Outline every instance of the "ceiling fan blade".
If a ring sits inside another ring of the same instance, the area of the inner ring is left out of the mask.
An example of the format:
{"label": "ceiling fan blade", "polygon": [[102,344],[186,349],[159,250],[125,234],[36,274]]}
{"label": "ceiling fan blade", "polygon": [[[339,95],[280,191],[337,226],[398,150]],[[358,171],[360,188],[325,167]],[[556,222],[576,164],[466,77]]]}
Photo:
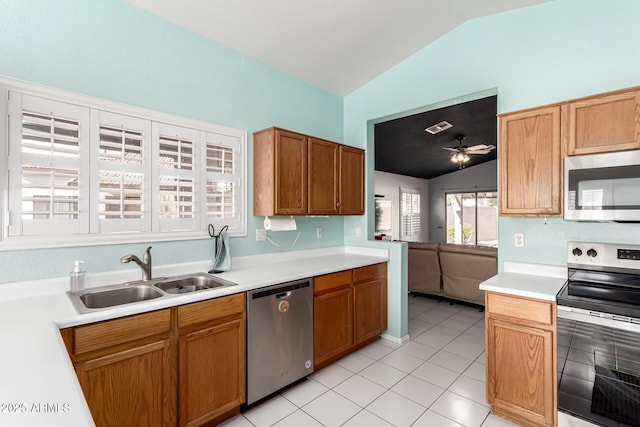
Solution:
{"label": "ceiling fan blade", "polygon": [[454,152],[459,152],[460,150],[456,147],[457,148],[446,147],[442,147],[442,149]]}
{"label": "ceiling fan blade", "polygon": [[489,149],[493,146],[483,144],[479,144],[469,147],[468,146],[468,150],[482,150]]}
{"label": "ceiling fan blade", "polygon": [[492,151],[490,150],[476,150],[472,151],[468,151],[467,154],[473,155],[474,154],[488,154]]}

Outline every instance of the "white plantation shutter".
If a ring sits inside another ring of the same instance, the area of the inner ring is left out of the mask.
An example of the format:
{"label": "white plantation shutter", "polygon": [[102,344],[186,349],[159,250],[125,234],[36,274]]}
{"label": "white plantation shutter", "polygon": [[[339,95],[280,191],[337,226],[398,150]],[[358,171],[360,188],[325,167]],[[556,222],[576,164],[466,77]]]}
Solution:
{"label": "white plantation shutter", "polygon": [[58,247],[85,244],[204,238],[209,222],[219,229],[227,224],[231,236],[246,235],[246,207],[245,166],[246,132],[137,108],[23,84],[10,85],[1,80],[0,92],[8,95],[6,107],[0,103],[0,111],[8,111],[8,140],[0,139],[0,164],[7,166],[0,181],[0,191],[6,195],[6,206],[2,201],[0,248]]}
{"label": "white plantation shutter", "polygon": [[206,166],[203,174],[205,183],[203,191],[203,198],[205,202],[205,221],[212,224],[218,229],[224,226],[228,226],[230,232],[241,230],[243,225],[241,213],[245,211],[244,199],[240,190],[242,185],[241,178],[243,174],[243,163],[239,161],[241,142],[240,137],[226,134],[205,132],[204,137],[205,142],[204,147],[206,162]]}
{"label": "white plantation shutter", "polygon": [[420,239],[420,195],[416,190],[406,189],[401,189],[400,202],[401,214],[401,240],[412,241],[416,241]]}
{"label": "white plantation shutter", "polygon": [[30,235],[71,234],[88,233],[88,222],[79,216],[81,211],[87,213],[88,207],[85,198],[81,198],[81,190],[89,186],[88,161],[81,161],[81,140],[87,139],[89,110],[78,106],[11,92],[9,104],[10,118],[9,196],[11,213],[9,232],[9,236]]}
{"label": "white plantation shutter", "polygon": [[197,192],[196,181],[198,167],[194,162],[194,154],[199,142],[200,132],[195,130],[161,123],[153,123],[153,137],[155,150],[158,154],[157,171],[158,180],[154,179],[154,184],[158,186],[157,191],[157,202],[158,212],[154,216],[159,224],[153,228],[158,228],[163,231],[195,230],[199,227],[195,201]]}
{"label": "white plantation shutter", "polygon": [[94,151],[93,164],[97,165],[98,179],[93,183],[94,193],[93,200],[94,212],[91,232],[120,232],[151,231],[151,220],[149,212],[151,197],[151,130],[149,121],[128,116],[101,111],[92,111],[92,124],[97,146]]}

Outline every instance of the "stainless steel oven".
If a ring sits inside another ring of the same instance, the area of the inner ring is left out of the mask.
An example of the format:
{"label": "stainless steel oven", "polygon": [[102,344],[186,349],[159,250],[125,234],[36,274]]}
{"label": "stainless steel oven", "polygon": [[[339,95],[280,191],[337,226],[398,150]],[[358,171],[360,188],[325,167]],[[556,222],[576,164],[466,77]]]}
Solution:
{"label": "stainless steel oven", "polygon": [[619,427],[626,426],[640,427],[640,246],[576,242],[569,242],[568,247],[568,280],[557,295],[558,367],[558,409],[598,425]]}

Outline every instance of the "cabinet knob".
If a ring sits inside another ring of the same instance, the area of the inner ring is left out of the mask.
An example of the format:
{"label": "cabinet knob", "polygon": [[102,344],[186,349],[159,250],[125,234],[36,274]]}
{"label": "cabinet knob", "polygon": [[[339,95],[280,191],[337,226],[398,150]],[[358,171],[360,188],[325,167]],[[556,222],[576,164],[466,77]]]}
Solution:
{"label": "cabinet knob", "polygon": [[340,206],[340,202],[337,202],[336,204],[336,208],[339,208]]}

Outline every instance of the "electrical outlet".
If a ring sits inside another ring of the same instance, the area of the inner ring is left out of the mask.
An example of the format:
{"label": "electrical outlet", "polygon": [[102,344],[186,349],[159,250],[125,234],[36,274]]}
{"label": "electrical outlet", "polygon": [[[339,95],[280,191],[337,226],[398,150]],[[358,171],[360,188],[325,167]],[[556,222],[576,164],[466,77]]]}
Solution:
{"label": "electrical outlet", "polygon": [[514,236],[514,246],[517,247],[524,247],[525,245],[525,238],[523,233],[515,233]]}
{"label": "electrical outlet", "polygon": [[355,237],[360,238],[361,236],[361,227],[356,227],[355,230]]}
{"label": "electrical outlet", "polygon": [[267,240],[267,236],[266,231],[265,229],[256,229],[256,241],[265,241]]}
{"label": "electrical outlet", "polygon": [[316,235],[317,239],[322,239],[323,231],[322,227],[317,227],[316,231]]}

